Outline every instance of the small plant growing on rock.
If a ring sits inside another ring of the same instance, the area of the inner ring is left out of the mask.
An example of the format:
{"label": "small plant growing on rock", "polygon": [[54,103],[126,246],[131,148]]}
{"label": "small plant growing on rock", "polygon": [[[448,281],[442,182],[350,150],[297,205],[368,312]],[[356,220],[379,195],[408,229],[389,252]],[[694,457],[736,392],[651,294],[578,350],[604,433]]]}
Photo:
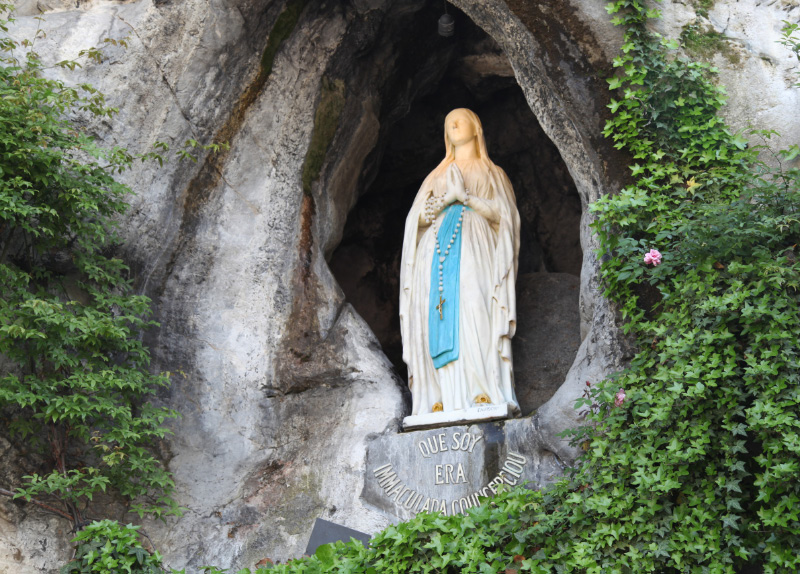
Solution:
{"label": "small plant growing on rock", "polygon": [[142,546],[137,535],[139,527],[129,524],[124,526],[113,520],[103,520],[94,522],[79,532],[73,541],[77,543],[76,554],[73,560],[60,568],[59,574],[116,574],[120,573],[135,574],[165,574],[161,556],[157,551],[150,552]]}
{"label": "small plant growing on rock", "polygon": [[[794,23],[787,21],[783,21],[784,25],[781,30],[781,39],[779,43],[787,47],[792,51],[799,62],[800,62],[800,23]],[[800,88],[800,82],[796,82],[795,86]],[[800,71],[798,73],[800,76]]]}

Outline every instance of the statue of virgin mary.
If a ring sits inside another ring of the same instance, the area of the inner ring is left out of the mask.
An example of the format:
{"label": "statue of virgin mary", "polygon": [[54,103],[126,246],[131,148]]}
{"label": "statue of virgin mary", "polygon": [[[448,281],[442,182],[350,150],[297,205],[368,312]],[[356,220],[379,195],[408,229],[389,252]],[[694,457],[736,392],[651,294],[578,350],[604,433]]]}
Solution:
{"label": "statue of virgin mary", "polygon": [[513,412],[519,411],[514,391],[511,344],[516,325],[515,281],[517,272],[520,221],[513,190],[507,175],[488,156],[481,122],[475,113],[466,109],[455,109],[445,119],[445,158],[424,180],[406,220],[400,279],[400,318],[404,361],[407,365],[412,399],[412,415],[463,410],[476,406],[509,404]]}

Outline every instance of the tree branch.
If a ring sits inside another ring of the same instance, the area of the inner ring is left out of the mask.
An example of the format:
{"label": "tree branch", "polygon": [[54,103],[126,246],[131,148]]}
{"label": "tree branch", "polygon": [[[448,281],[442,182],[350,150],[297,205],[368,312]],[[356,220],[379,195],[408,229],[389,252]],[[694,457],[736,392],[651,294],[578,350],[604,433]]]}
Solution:
{"label": "tree branch", "polygon": [[[74,517],[52,506],[32,498],[26,501],[34,504],[48,511],[56,514],[72,522],[74,521]],[[2,488],[0,488],[0,494],[10,497],[14,497],[17,495],[13,492]]]}

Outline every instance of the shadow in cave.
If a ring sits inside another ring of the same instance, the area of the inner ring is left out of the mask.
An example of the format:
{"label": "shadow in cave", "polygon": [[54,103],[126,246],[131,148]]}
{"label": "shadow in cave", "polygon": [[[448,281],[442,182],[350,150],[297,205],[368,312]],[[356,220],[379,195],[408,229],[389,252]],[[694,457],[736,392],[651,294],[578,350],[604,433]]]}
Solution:
{"label": "shadow in cave", "polygon": [[370,326],[401,378],[406,381],[398,316],[399,271],[405,219],[422,181],[444,156],[443,120],[450,110],[461,107],[471,108],[482,120],[489,153],[493,161],[507,172],[515,191],[522,224],[518,281],[518,330],[514,342],[516,392],[524,415],[529,413],[548,400],[563,381],[580,344],[578,298],[582,254],[579,235],[581,208],[579,195],[558,150],[541,129],[515,79],[512,68],[499,46],[464,15],[451,8],[456,18],[456,35],[445,39],[436,34],[437,11],[425,7],[411,22],[417,42],[397,59],[389,87],[410,82],[422,75],[427,81],[410,100],[392,101],[391,92],[383,98],[379,143],[367,161],[358,202],[348,216],[341,242],[328,262],[347,299]]}

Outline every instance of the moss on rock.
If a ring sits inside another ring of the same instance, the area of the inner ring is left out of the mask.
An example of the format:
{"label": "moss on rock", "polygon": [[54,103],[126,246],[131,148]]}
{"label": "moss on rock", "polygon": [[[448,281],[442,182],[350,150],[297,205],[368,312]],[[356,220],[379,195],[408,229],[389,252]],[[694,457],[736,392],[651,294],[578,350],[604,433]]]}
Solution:
{"label": "moss on rock", "polygon": [[688,53],[696,57],[706,60],[710,60],[714,55],[719,54],[727,58],[731,63],[735,64],[740,61],[740,54],[732,47],[731,43],[724,34],[717,32],[711,25],[707,24],[705,26],[698,23],[691,23],[683,27],[680,38],[681,43]]}
{"label": "moss on rock", "polygon": [[261,59],[261,68],[260,75],[266,78],[271,73],[274,59],[280,46],[290,35],[294,29],[305,6],[308,0],[290,0],[279,15],[269,35],[267,43]]}
{"label": "moss on rock", "polygon": [[345,102],[345,85],[342,79],[335,79],[323,78],[320,99],[316,110],[311,141],[303,166],[302,177],[303,190],[304,194],[310,194],[313,184],[319,177],[327,151],[334,137]]}

